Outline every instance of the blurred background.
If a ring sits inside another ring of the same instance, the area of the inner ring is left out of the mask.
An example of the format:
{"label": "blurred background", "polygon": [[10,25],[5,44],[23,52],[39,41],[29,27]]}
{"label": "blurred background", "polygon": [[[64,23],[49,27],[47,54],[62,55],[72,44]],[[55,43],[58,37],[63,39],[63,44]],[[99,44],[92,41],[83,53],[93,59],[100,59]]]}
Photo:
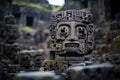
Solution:
{"label": "blurred background", "polygon": [[[77,9],[77,10],[85,8],[92,10],[95,18],[94,22],[96,26],[95,33],[95,43],[98,53],[106,53],[113,52],[117,53],[120,52],[120,11],[119,6],[120,8],[119,2],[118,0],[114,1],[116,0],[0,0],[0,21],[3,21],[3,16],[12,14],[15,18],[16,20],[16,24],[18,28],[19,34],[19,36],[17,40],[17,43],[22,46],[22,49],[49,49],[50,45],[49,47],[49,29],[51,14],[53,12],[55,12],[63,10]],[[1,38],[1,42],[3,42],[5,40]]]}
{"label": "blurred background", "polygon": [[[55,12],[74,9],[79,10],[85,8],[89,9],[93,12],[94,16],[95,32],[95,47],[93,51],[95,54],[93,54],[94,58],[96,55],[97,57],[95,61],[99,61],[98,58],[97,54],[104,55],[109,54],[111,55],[107,57],[101,57],[103,58],[107,61],[113,60],[114,61],[118,63],[116,64],[120,64],[120,14],[120,7],[119,0],[0,0],[0,80],[7,80],[6,77],[7,73],[15,73],[20,71],[24,71],[24,68],[31,71],[36,70],[36,66],[38,71],[41,66],[41,62],[47,57],[49,53],[50,43],[50,34],[49,30],[51,15],[54,11]],[[20,54],[18,53],[23,50],[29,50],[24,52],[20,60]],[[44,57],[40,55],[44,52],[45,56],[43,60],[42,58]],[[36,51],[37,49],[39,54],[32,54],[37,52]],[[27,55],[23,56],[23,55],[27,52]],[[119,54],[114,56],[111,54]],[[31,50],[33,51],[29,52],[30,49]],[[9,77],[8,80],[10,80]],[[41,50],[38,49],[43,49]],[[120,72],[120,67],[119,70]]]}

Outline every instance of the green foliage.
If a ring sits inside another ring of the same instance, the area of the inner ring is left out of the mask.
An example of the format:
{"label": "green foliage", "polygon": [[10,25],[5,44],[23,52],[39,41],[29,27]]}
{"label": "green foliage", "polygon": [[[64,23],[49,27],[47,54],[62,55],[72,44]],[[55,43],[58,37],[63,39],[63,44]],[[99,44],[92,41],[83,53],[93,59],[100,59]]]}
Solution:
{"label": "green foliage", "polygon": [[62,9],[63,7],[62,6],[52,7],[52,9],[47,8],[50,6],[48,4],[44,4],[44,5],[36,3],[28,2],[24,0],[13,0],[13,4],[21,5],[30,7],[38,9],[45,12],[56,12]]}
{"label": "green foliage", "polygon": [[25,31],[30,32],[34,32],[35,30],[29,26],[22,26],[24,27],[19,27],[19,31]]}
{"label": "green foliage", "polygon": [[120,35],[115,38],[113,38],[112,47],[112,53],[120,53]]}
{"label": "green foliage", "polygon": [[117,37],[113,39],[117,45],[120,45],[120,35],[118,36]]}

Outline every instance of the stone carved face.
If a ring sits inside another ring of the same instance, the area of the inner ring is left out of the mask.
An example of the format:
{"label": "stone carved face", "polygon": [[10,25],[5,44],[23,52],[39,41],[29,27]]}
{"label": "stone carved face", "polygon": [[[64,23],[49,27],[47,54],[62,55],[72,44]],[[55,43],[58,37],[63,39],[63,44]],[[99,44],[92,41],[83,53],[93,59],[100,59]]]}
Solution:
{"label": "stone carved face", "polygon": [[[53,22],[51,26],[51,42],[52,40],[51,46],[51,50],[53,50],[57,52],[58,54],[62,54],[69,53],[68,55],[74,53],[73,55],[78,54],[84,54],[88,52],[88,50],[92,50],[93,49],[93,45],[94,35],[93,36],[94,30],[94,26],[89,20],[89,19],[91,20],[90,16],[91,14],[88,16],[86,16],[89,14],[84,13],[87,15],[85,16],[82,17],[82,15],[79,10],[78,12],[77,9],[75,13],[75,10],[68,10],[70,11],[65,11],[64,13],[64,11],[60,13],[60,11],[55,17],[54,15],[53,19],[54,17]],[[78,14],[77,17],[76,16],[75,18],[76,14]],[[78,13],[79,11],[79,15]]]}
{"label": "stone carved face", "polygon": [[44,56],[42,51],[38,51],[30,50],[32,51],[27,50],[29,51],[25,50],[24,52],[24,50],[20,52],[20,65],[24,68],[28,67],[27,68],[27,69],[33,66],[36,67],[37,67],[41,66],[41,62],[44,60]]}

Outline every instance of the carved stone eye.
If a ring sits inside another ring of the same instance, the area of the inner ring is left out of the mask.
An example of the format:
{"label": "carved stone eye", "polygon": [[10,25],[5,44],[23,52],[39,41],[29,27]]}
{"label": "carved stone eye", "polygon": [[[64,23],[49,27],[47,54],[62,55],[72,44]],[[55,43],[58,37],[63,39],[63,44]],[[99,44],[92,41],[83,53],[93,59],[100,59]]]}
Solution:
{"label": "carved stone eye", "polygon": [[77,35],[79,39],[85,39],[86,37],[86,31],[84,27],[77,27]]}
{"label": "carved stone eye", "polygon": [[61,37],[67,37],[69,34],[69,27],[67,26],[60,26],[60,28],[58,30],[58,35]]}
{"label": "carved stone eye", "polygon": [[65,31],[65,27],[61,29],[61,33],[64,33]]}
{"label": "carved stone eye", "polygon": [[34,60],[36,64],[37,63],[41,63],[41,57],[42,56],[39,55],[35,56]]}

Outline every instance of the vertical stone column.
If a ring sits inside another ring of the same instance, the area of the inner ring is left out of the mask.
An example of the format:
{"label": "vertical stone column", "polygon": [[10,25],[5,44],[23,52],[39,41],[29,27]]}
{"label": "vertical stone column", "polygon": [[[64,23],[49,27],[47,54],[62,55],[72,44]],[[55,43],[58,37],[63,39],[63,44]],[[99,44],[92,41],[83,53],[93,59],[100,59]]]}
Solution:
{"label": "vertical stone column", "polygon": [[102,23],[105,19],[104,15],[105,16],[104,12],[105,14],[104,4],[104,0],[99,0],[98,2],[99,6],[98,4],[99,8],[99,13],[98,11],[99,19],[99,23]]}

